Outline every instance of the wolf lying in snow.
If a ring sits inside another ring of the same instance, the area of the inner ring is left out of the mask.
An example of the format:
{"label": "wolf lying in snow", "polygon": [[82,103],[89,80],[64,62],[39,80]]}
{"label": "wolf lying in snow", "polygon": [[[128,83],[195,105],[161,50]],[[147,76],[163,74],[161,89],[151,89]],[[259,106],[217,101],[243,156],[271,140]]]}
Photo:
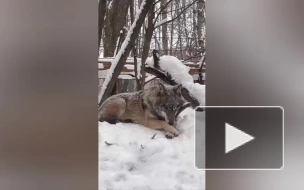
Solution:
{"label": "wolf lying in snow", "polygon": [[179,132],[173,126],[175,122],[176,114],[181,107],[185,102],[181,94],[182,85],[171,86],[161,83],[163,82],[152,81],[150,85],[146,85],[145,89],[137,92],[127,93],[123,93],[111,96],[103,102],[99,109],[98,116],[100,121],[106,121],[112,124],[119,122],[131,122],[143,125],[152,129],[162,129],[166,131],[166,138],[172,138],[179,135]]}

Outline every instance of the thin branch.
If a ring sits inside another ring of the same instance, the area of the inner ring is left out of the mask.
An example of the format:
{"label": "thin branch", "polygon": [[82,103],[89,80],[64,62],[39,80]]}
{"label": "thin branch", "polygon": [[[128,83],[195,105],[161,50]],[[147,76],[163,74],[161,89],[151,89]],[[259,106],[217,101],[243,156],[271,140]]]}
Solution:
{"label": "thin branch", "polygon": [[164,14],[174,12],[178,10],[181,10],[188,6],[188,5],[181,7],[176,9],[165,12],[161,12],[160,14]]}
{"label": "thin branch", "polygon": [[[154,11],[156,13],[157,12],[165,6],[168,6],[166,4],[164,5],[161,7],[160,7]],[[158,1],[158,2],[154,4],[154,5],[161,1],[161,0]],[[173,0],[171,0],[171,1],[172,1]]]}
{"label": "thin branch", "polygon": [[163,72],[154,68],[150,67],[146,67],[145,69],[147,73],[154,75],[162,80],[166,83],[170,85],[175,85],[177,84],[174,80],[170,78]]}
{"label": "thin branch", "polygon": [[107,143],[109,142],[105,141],[105,144],[109,146],[114,145],[111,143]]}
{"label": "thin branch", "polygon": [[197,57],[197,55],[198,55],[205,52],[204,50],[202,51],[201,51],[194,55],[182,61],[183,62],[184,62],[193,58]]}
{"label": "thin branch", "polygon": [[154,139],[157,134],[156,132],[151,138],[152,139]]}
{"label": "thin branch", "polygon": [[204,56],[201,62],[200,68],[199,68],[201,71],[204,64],[206,58],[206,54],[204,54]]}
{"label": "thin branch", "polygon": [[[154,20],[153,26],[154,24],[155,26],[155,24],[157,21],[158,17],[159,17],[161,12],[168,6],[171,1],[172,3],[172,0],[169,0],[166,4],[162,5],[164,6],[162,7]],[[157,12],[156,10],[155,12]],[[156,28],[157,28],[157,27],[156,26]]]}
{"label": "thin branch", "polygon": [[157,1],[152,5],[155,5],[161,1],[162,0],[159,0]]}
{"label": "thin branch", "polygon": [[[176,17],[161,24],[154,28],[157,28],[167,23],[171,22],[175,20],[183,14],[188,8],[194,4],[197,0],[194,0],[193,2],[186,6],[186,8],[179,13]],[[160,14],[157,15],[157,16],[158,17]]]}
{"label": "thin branch", "polygon": [[[128,75],[135,78],[135,75],[131,74],[125,74]],[[121,73],[121,75],[122,75],[122,74]]]}
{"label": "thin branch", "polygon": [[156,76],[146,81],[145,80],[145,84],[146,84],[156,79],[157,77]]}

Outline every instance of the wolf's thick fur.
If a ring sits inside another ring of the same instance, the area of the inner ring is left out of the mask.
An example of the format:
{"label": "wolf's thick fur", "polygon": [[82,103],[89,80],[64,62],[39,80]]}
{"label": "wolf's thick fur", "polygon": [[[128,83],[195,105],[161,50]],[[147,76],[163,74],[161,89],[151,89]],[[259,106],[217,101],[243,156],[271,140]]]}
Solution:
{"label": "wolf's thick fur", "polygon": [[181,85],[173,86],[166,85],[160,82],[151,82],[150,85],[145,87],[145,89],[137,92],[129,93],[123,93],[112,96],[105,100],[99,109],[99,121],[106,121],[113,124],[119,121],[125,122],[130,121],[134,123],[140,124],[153,129],[162,129],[166,131],[166,138],[172,138],[179,135],[179,132],[172,125],[175,123],[176,113],[179,109],[185,102],[181,95]]}

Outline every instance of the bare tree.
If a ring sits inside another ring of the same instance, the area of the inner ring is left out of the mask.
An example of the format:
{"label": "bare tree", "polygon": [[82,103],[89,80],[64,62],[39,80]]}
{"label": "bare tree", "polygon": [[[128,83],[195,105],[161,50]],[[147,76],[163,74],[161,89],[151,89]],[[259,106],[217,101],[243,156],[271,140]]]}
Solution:
{"label": "bare tree", "polygon": [[[167,55],[168,53],[168,46],[167,31],[167,23],[166,23],[162,25],[162,46],[164,54]],[[164,6],[164,8],[162,14],[162,18],[161,16],[162,21],[166,21],[167,19],[167,6],[165,6],[164,5],[167,3],[167,0],[161,0],[161,7],[162,7]]]}
{"label": "bare tree", "polygon": [[204,40],[205,40],[203,35],[204,35],[203,27],[204,27],[205,20],[204,16],[205,4],[204,0],[198,0],[197,3],[198,10],[197,19],[197,36],[199,40],[199,46],[202,48],[204,45]]}
{"label": "bare tree", "polygon": [[154,27],[154,21],[155,13],[154,11],[155,5],[153,4],[149,11],[148,15],[148,19],[147,26],[145,29],[145,34],[143,47],[142,58],[142,65],[144,65],[148,56],[150,48],[151,40],[153,35]]}
{"label": "bare tree", "polygon": [[[138,54],[142,58],[142,62],[145,61],[150,51],[150,48],[162,50],[161,54],[170,54],[177,57],[181,59],[185,59],[194,54],[196,54],[195,49],[194,50],[197,37],[193,35],[195,35],[193,23],[192,18],[194,15],[193,8],[188,11],[187,11],[191,6],[194,7],[194,6],[198,0],[156,0],[154,4],[154,13],[150,12],[149,16],[147,19],[145,27],[142,28],[142,37],[137,40]],[[151,21],[152,16],[154,16],[153,25]],[[171,30],[168,33],[168,28]],[[152,41],[153,36],[154,36],[154,40]],[[184,53],[187,51],[189,53]]]}
{"label": "bare tree", "polygon": [[[177,1],[176,3],[177,5],[179,8],[176,9],[178,13],[176,17],[175,15],[175,17],[170,19],[170,20],[165,21],[167,22],[163,22],[156,27],[155,28],[159,27],[170,22],[172,22],[177,19],[180,18],[181,15],[196,2],[199,0],[193,0],[192,2],[182,7],[180,7],[178,6],[180,6],[178,2],[180,1]],[[168,1],[171,2],[171,1],[172,0]]]}
{"label": "bare tree", "polygon": [[[145,76],[144,67],[142,64],[140,65],[137,60],[137,48],[135,45],[133,48],[134,66],[135,78],[136,82],[136,86],[137,90],[139,90],[143,89]],[[131,23],[135,22],[134,21],[134,11],[135,7],[134,4],[134,0],[129,0],[130,6],[130,15]],[[138,37],[136,40],[136,44],[137,44],[139,40],[138,41]]]}
{"label": "bare tree", "polygon": [[104,27],[104,19],[106,12],[106,6],[107,0],[99,0],[98,9],[99,18],[98,19],[99,22],[98,27],[98,33],[99,31],[98,38],[98,50],[100,49],[100,45],[101,41],[102,31]]}
{"label": "bare tree", "polygon": [[129,4],[128,1],[124,0],[112,0],[110,3],[107,8],[106,15],[105,23],[103,45],[104,43],[104,57],[113,57],[117,42],[120,32],[126,24],[127,19],[126,18],[128,11]]}
{"label": "bare tree", "polygon": [[[174,31],[173,33],[174,29],[174,22],[171,22],[171,23],[170,27],[171,25],[170,32],[170,55],[173,55],[173,39]],[[170,15],[172,19],[174,17],[173,10],[173,3],[171,3],[170,9],[171,9],[170,13],[172,14]]]}
{"label": "bare tree", "polygon": [[[195,39],[195,43],[194,41],[196,49],[200,48],[199,47],[198,42],[198,37],[197,30],[198,32],[197,17],[197,6],[195,6],[195,3],[192,9],[193,15],[193,21],[192,21],[194,31],[193,29],[193,38]],[[199,2],[198,0],[197,4]]]}
{"label": "bare tree", "polygon": [[[183,45],[182,39],[181,20],[179,15],[178,17],[175,18],[177,18],[178,30],[178,40],[179,44],[180,54],[181,59],[185,60],[184,59],[184,57],[182,49],[183,47],[182,43]],[[177,14],[180,15],[180,9],[179,11],[180,6],[179,1],[175,2],[177,3]]]}
{"label": "bare tree", "polygon": [[[151,51],[151,49],[156,49],[161,50],[160,54],[169,54],[175,56],[180,59],[186,61],[201,61],[205,53],[204,49],[205,45],[205,0],[153,0],[150,8],[139,30],[141,30],[136,37],[135,45],[133,45],[130,51],[135,63],[135,77],[137,82],[138,90],[143,88],[145,77],[145,62]],[[114,54],[116,46],[118,47],[115,54],[119,55],[119,47],[124,48],[122,44],[118,42],[118,38],[122,29],[127,33],[135,19],[135,14],[140,11],[140,3],[146,0],[99,0],[99,17],[102,17],[101,8],[105,9],[106,7],[105,19],[99,19],[99,43],[102,38],[101,46],[104,46],[104,57],[110,57],[115,56]],[[121,42],[123,42],[126,35],[124,34],[121,38]],[[104,21],[104,29],[102,26],[102,21]],[[138,61],[137,57],[141,58],[141,61]],[[102,7],[102,3],[107,5]],[[111,80],[111,82],[115,82],[115,80]]]}
{"label": "bare tree", "polygon": [[[189,45],[188,38],[189,36],[187,28],[188,28],[187,24],[186,21],[187,23],[186,16],[186,12],[185,10],[182,14],[182,20],[183,26],[185,37],[185,49],[183,50],[187,50]],[[186,7],[186,0],[182,0],[182,7]]]}
{"label": "bare tree", "polygon": [[134,46],[136,38],[137,38],[140,31],[142,25],[149,10],[153,4],[153,0],[143,0],[141,7],[141,8],[137,14],[136,18],[132,24],[131,28],[129,30],[126,38],[122,45],[122,46],[117,55],[113,61],[111,65],[110,72],[108,72],[101,90],[101,99],[99,103],[100,107],[103,102],[103,101],[109,97],[112,90],[117,79],[123,68],[128,56],[130,52]]}

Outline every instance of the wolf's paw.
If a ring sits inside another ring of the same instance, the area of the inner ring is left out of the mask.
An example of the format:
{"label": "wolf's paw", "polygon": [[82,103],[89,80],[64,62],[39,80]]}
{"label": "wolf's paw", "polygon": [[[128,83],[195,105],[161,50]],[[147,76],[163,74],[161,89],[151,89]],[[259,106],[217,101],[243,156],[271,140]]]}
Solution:
{"label": "wolf's paw", "polygon": [[172,133],[172,132],[167,131],[165,135],[167,137],[165,138],[172,139],[174,137],[175,137],[179,135],[178,131]]}
{"label": "wolf's paw", "polygon": [[117,119],[107,119],[106,122],[108,122],[110,124],[115,124],[121,122]]}
{"label": "wolf's paw", "polygon": [[165,138],[171,139],[175,136],[171,133],[170,132],[166,132],[165,136],[167,137]]}
{"label": "wolf's paw", "polygon": [[125,119],[127,120],[119,120],[119,122],[124,123],[134,123],[134,121],[130,119]]}
{"label": "wolf's paw", "polygon": [[176,130],[178,129],[172,128],[175,129],[170,132],[175,136],[178,136],[179,134],[180,133]]}

